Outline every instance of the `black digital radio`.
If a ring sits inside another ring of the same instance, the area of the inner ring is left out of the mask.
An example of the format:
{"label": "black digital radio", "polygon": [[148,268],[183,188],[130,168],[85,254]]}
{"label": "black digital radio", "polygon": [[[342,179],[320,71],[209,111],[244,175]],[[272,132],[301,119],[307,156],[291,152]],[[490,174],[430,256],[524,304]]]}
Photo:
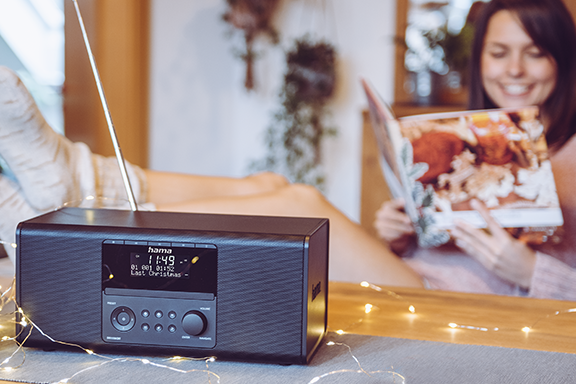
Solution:
{"label": "black digital radio", "polygon": [[[108,210],[100,209],[64,208],[20,223],[17,230],[16,289],[17,303],[24,313],[42,332],[56,340],[100,351],[158,354],[174,354],[197,357],[214,356],[227,359],[288,364],[308,364],[326,331],[328,270],[328,223],[327,219]],[[18,340],[27,346],[55,348],[59,347],[35,328],[31,335],[17,323]]]}

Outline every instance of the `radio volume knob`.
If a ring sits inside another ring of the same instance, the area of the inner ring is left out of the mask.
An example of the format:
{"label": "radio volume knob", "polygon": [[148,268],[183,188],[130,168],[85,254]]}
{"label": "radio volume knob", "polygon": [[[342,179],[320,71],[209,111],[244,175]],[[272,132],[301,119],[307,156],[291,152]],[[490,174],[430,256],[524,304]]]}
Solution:
{"label": "radio volume knob", "polygon": [[190,335],[194,336],[198,336],[205,332],[207,325],[207,320],[204,314],[199,311],[190,311],[185,314],[182,320],[182,326],[184,331]]}

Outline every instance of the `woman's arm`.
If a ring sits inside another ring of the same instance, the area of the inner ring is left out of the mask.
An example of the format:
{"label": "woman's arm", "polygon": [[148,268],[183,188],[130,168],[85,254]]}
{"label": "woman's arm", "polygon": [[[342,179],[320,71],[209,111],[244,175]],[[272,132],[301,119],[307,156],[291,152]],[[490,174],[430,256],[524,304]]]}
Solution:
{"label": "woman's arm", "polygon": [[536,256],[536,261],[530,289],[528,292],[528,297],[562,300],[576,301],[576,269],[572,268],[558,259],[543,253],[537,251]]}

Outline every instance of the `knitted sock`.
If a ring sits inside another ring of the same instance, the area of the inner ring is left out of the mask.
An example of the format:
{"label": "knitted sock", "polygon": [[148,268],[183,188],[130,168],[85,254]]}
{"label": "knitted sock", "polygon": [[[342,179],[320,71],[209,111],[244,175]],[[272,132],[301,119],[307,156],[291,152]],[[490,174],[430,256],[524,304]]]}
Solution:
{"label": "knitted sock", "polygon": [[0,238],[3,242],[6,251],[13,262],[15,257],[14,248],[10,245],[15,242],[15,231],[18,223],[25,220],[33,217],[39,214],[27,202],[23,196],[20,187],[14,182],[5,176],[0,174]]}
{"label": "knitted sock", "polygon": [[[28,91],[15,73],[4,67],[0,67],[0,153],[16,177],[26,199],[31,207],[40,212],[56,208],[67,202],[81,200],[90,195],[96,197],[108,197],[112,199],[127,199],[126,194],[115,158],[106,158],[91,153],[90,149],[83,143],[73,143],[63,136],[53,131],[44,119]],[[146,198],[146,181],[144,172],[138,167],[127,164],[128,172],[137,202],[143,202]]]}

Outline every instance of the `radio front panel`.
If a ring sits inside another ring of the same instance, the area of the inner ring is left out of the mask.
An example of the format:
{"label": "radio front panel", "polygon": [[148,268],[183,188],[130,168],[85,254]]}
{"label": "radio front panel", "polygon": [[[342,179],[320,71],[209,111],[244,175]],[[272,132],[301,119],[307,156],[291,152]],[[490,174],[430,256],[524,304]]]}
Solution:
{"label": "radio front panel", "polygon": [[[17,230],[16,291],[17,302],[24,312],[44,333],[57,340],[101,351],[192,356],[197,357],[213,356],[238,360],[302,364],[310,360],[326,330],[328,239],[328,222],[324,219],[310,219],[136,212],[65,208],[22,223]],[[35,329],[25,343],[28,347],[59,348]]]}

